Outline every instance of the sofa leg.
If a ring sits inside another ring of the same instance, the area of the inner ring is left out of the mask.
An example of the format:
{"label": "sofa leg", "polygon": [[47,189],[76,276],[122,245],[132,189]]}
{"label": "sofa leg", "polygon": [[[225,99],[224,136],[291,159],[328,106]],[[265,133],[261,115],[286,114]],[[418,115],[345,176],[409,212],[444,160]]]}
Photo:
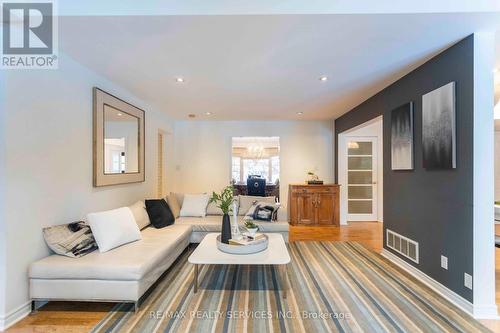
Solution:
{"label": "sofa leg", "polygon": [[35,314],[37,311],[36,305],[36,301],[34,300],[32,300],[31,303],[31,314]]}
{"label": "sofa leg", "polygon": [[139,309],[139,302],[134,302],[134,313],[137,313]]}

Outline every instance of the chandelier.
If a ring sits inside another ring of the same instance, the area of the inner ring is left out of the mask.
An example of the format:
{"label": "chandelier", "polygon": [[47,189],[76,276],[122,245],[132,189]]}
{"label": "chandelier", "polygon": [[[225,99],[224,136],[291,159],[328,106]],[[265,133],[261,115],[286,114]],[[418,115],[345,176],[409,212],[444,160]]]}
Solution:
{"label": "chandelier", "polygon": [[265,157],[266,154],[265,149],[262,145],[258,144],[254,144],[256,145],[251,145],[247,147],[247,157],[250,158],[255,159],[259,159]]}

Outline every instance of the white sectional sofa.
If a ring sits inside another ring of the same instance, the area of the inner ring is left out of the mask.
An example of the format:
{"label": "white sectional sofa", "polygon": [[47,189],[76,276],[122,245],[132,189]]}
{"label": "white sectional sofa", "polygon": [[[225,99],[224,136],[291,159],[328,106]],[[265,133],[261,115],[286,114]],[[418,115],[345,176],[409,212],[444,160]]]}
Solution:
{"label": "white sectional sofa", "polygon": [[[32,302],[32,309],[36,310],[36,301],[59,300],[115,302],[125,302],[134,303],[136,311],[141,297],[172,264],[187,247],[191,243],[199,243],[208,232],[220,232],[222,216],[207,216],[202,218],[188,217],[180,217],[176,219],[175,224],[159,229],[149,226],[141,231],[142,239],[119,247],[104,253],[96,251],[79,258],[74,258],[58,255],[51,255],[32,264],[29,269],[30,295]],[[262,232],[272,233],[276,232],[282,234],[285,240],[288,240],[288,221],[257,222]],[[240,225],[244,216],[239,216]]]}

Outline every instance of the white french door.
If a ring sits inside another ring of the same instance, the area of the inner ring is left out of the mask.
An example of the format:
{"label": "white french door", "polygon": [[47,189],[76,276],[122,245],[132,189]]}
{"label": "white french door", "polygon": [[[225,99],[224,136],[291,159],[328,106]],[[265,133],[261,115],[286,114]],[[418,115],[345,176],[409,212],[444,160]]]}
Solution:
{"label": "white french door", "polygon": [[344,176],[346,186],[347,212],[347,221],[377,221],[377,137],[354,137],[346,136],[345,141],[345,151],[346,161],[344,170],[346,174]]}

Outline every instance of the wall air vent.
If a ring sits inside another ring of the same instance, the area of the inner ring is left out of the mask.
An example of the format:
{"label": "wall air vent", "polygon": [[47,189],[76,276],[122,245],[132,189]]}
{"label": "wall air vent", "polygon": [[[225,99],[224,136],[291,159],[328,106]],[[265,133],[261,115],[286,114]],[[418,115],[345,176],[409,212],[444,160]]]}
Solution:
{"label": "wall air vent", "polygon": [[386,246],[391,249],[395,251],[401,255],[413,261],[418,264],[419,262],[419,244],[415,241],[401,235],[391,230],[387,229],[386,232]]}

